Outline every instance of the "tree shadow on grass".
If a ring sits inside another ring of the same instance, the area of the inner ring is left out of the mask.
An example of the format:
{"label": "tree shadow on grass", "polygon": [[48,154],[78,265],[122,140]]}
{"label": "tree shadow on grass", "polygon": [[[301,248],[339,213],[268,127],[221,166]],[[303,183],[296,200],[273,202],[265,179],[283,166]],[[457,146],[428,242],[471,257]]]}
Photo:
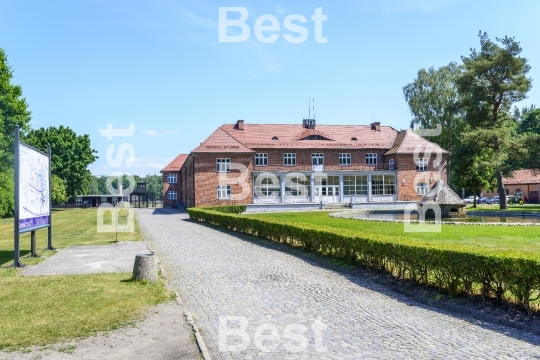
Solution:
{"label": "tree shadow on grass", "polygon": [[411,291],[401,291],[397,287],[390,285],[388,279],[389,275],[380,271],[358,265],[348,265],[342,261],[305,251],[300,247],[294,247],[288,244],[275,242],[266,239],[226,230],[217,226],[185,218],[180,221],[194,223],[212,229],[252,244],[291,255],[302,261],[314,266],[335,272],[345,277],[349,281],[361,287],[374,291],[410,306],[414,306],[428,311],[432,311],[459,319],[480,327],[535,345],[540,347],[540,336],[514,327],[502,325],[491,322],[483,321],[475,315],[474,308],[464,309],[436,299],[424,297],[421,292],[422,287],[415,288]]}

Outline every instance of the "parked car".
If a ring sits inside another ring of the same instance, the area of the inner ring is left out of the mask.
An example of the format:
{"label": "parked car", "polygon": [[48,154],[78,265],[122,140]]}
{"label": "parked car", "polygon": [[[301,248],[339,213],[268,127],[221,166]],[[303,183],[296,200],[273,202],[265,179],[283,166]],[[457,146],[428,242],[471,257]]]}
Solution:
{"label": "parked car", "polygon": [[499,196],[496,196],[489,198],[487,203],[490,204],[498,204],[500,203],[500,199]]}
{"label": "parked car", "polygon": [[[467,203],[468,204],[473,204],[474,202],[474,200],[475,196],[470,196],[468,197],[463,199],[463,201]],[[476,196],[476,202],[479,203],[479,197]]]}
{"label": "parked car", "polygon": [[480,203],[485,204],[487,204],[489,199],[490,198],[485,197],[481,197],[483,198],[480,198]]}

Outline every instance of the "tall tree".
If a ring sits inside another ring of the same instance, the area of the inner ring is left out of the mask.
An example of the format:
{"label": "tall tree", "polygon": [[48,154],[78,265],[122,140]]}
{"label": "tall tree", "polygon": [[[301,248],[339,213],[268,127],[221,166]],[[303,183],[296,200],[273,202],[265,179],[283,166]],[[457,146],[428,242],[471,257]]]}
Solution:
{"label": "tall tree", "polygon": [[468,125],[476,134],[486,147],[493,150],[493,167],[496,178],[501,210],[507,208],[503,179],[503,175],[511,171],[506,162],[508,158],[509,151],[516,151],[517,142],[511,140],[509,134],[515,127],[515,122],[510,113],[513,103],[523,100],[531,87],[531,79],[526,76],[530,69],[526,59],[519,56],[522,50],[518,42],[507,36],[501,39],[496,39],[502,46],[491,41],[486,33],[479,32],[481,49],[471,49],[471,53],[468,57],[462,56],[464,72],[457,80],[458,89],[462,108],[466,112],[465,120]]}
{"label": "tall tree", "polygon": [[481,189],[493,189],[496,185],[492,162],[493,152],[490,148],[487,148],[477,141],[475,132],[467,132],[460,140],[454,149],[454,156],[457,160],[452,168],[454,180],[454,184],[459,187],[473,190],[474,198],[473,207],[476,207],[476,197]]}
{"label": "tall tree", "polygon": [[456,80],[462,73],[462,67],[454,62],[452,62],[445,66],[435,69],[431,67],[427,70],[423,68],[418,71],[416,79],[411,83],[403,87],[403,92],[413,117],[410,124],[410,128],[434,129],[440,125],[441,131],[439,136],[430,137],[430,140],[436,143],[445,149],[452,151],[463,128],[463,114],[457,106],[459,95],[456,84]]}
{"label": "tall tree", "polygon": [[48,144],[50,144],[52,153],[51,164],[51,172],[59,177],[65,182],[67,194],[70,197],[88,193],[91,180],[91,175],[87,167],[97,159],[96,152],[91,146],[89,135],[77,135],[73,130],[68,127],[61,126],[57,127],[42,128],[35,130],[30,130],[25,139],[28,143],[45,152]]}
{"label": "tall tree", "polygon": [[4,171],[0,171],[0,218],[5,217],[9,217],[13,216],[14,208],[14,173],[13,169],[9,169]]}
{"label": "tall tree", "polygon": [[28,108],[25,98],[22,97],[22,88],[18,85],[12,84],[13,73],[8,63],[4,50],[0,48],[0,171],[4,171],[13,168],[13,157],[14,133],[15,125],[19,125],[23,133],[30,128],[31,113]]}
{"label": "tall tree", "polygon": [[4,50],[0,48],[0,217],[7,217],[13,215],[14,207],[14,160],[13,153],[15,125],[19,125],[23,133],[29,129],[31,114],[29,110],[26,101],[22,96],[22,88],[12,83],[13,74],[8,62]]}
{"label": "tall tree", "polygon": [[522,134],[529,133],[540,134],[540,109],[534,109],[523,114],[523,115],[518,127],[518,132]]}
{"label": "tall tree", "polygon": [[67,201],[68,199],[65,182],[59,177],[56,175],[52,175],[51,178],[51,193],[52,201],[56,203],[62,203]]}

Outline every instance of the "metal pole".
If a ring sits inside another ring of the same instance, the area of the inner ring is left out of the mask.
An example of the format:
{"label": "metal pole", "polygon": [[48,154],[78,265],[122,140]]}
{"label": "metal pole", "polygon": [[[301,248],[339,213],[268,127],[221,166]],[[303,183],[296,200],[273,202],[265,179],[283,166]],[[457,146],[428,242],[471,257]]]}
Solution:
{"label": "metal pole", "polygon": [[48,243],[47,250],[55,250],[57,249],[53,247],[52,238],[52,185],[51,164],[51,147],[49,144],[47,147],[47,152],[49,160],[49,216],[48,237]]}
{"label": "metal pole", "polygon": [[35,231],[31,231],[31,252],[30,257],[41,257],[37,254],[36,249],[36,233]]}
{"label": "metal pole", "polygon": [[14,262],[12,267],[24,267],[24,265],[20,263],[20,242],[19,219],[20,216],[19,211],[19,173],[20,169],[19,164],[19,146],[20,138],[19,136],[20,132],[19,127],[17,124],[15,127],[14,140]]}

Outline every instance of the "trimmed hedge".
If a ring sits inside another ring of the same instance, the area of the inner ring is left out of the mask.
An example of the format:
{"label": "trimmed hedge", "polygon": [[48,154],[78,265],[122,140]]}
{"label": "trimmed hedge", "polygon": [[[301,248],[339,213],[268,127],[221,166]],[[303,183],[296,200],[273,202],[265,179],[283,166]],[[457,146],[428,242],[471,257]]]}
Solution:
{"label": "trimmed hedge", "polygon": [[227,213],[240,214],[246,211],[247,207],[246,205],[228,205],[230,206],[225,206],[205,207],[204,209],[217,211],[223,213]]}
{"label": "trimmed hedge", "polygon": [[494,297],[501,301],[514,301],[531,313],[531,301],[538,300],[540,292],[540,262],[510,255],[493,253],[488,249],[480,248],[469,251],[459,251],[446,246],[410,244],[407,239],[333,229],[320,226],[306,226],[298,224],[288,224],[266,219],[261,219],[233,214],[231,210],[226,212],[211,208],[189,208],[188,212],[191,219],[202,221],[234,231],[256,236],[274,241],[302,247],[306,250],[322,255],[344,260],[349,263],[357,262],[370,267],[389,271],[399,278],[407,278],[418,284],[435,286],[451,295],[464,294],[474,295],[480,293],[486,297]]}

